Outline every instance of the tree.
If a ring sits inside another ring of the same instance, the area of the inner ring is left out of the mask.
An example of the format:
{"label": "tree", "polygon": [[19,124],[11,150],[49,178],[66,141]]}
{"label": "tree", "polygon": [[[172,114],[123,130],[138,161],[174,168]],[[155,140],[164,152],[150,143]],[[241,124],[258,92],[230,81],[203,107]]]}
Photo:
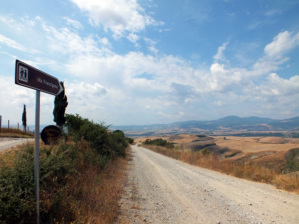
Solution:
{"label": "tree", "polygon": [[26,106],[24,103],[24,107],[22,117],[22,123],[24,127],[24,131],[26,134],[27,120],[26,110]]}
{"label": "tree", "polygon": [[65,94],[65,90],[64,83],[62,82],[59,83],[63,86],[63,90],[60,94],[55,97],[54,104],[54,108],[53,112],[54,118],[54,123],[55,121],[57,125],[62,127],[65,123],[65,112],[67,105],[68,107],[67,97]]}

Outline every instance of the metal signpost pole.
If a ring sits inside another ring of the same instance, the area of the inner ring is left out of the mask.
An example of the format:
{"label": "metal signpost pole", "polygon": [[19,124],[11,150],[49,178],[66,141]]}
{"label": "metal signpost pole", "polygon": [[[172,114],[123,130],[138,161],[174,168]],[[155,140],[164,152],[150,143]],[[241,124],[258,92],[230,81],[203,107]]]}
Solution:
{"label": "metal signpost pole", "polygon": [[35,173],[36,202],[36,213],[37,217],[36,218],[37,224],[41,223],[40,222],[40,180],[39,146],[40,124],[40,91],[53,95],[57,95],[63,91],[63,88],[58,79],[25,63],[16,59],[15,76],[15,84],[19,85],[36,90],[36,103],[35,126],[35,151],[34,155]]}
{"label": "metal signpost pole", "polygon": [[0,133],[1,131],[1,127],[2,123],[1,125],[2,121],[2,115],[0,115]]}
{"label": "metal signpost pole", "polygon": [[38,90],[36,90],[36,104],[35,123],[35,151],[34,155],[35,171],[35,176],[36,196],[36,220],[37,222],[35,223],[39,224],[40,222],[40,190],[39,171],[39,142],[40,116],[40,91]]}

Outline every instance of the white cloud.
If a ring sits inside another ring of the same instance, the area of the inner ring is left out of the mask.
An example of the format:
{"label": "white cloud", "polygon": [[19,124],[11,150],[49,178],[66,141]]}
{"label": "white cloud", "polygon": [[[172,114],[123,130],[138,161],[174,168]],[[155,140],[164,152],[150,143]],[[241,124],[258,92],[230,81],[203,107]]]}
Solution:
{"label": "white cloud", "polygon": [[150,51],[151,52],[155,54],[158,54],[159,50],[154,46],[150,46],[148,47]]}
{"label": "white cloud", "polygon": [[111,44],[108,39],[104,37],[105,38],[99,38],[99,40],[102,45],[110,47],[111,45]]}
{"label": "white cloud", "polygon": [[287,97],[290,95],[299,95],[299,76],[294,76],[289,79],[289,80],[281,78],[275,73],[271,73],[268,77],[268,81],[266,85],[261,85],[260,89],[265,94],[263,95],[272,96],[278,96],[276,95]]}
{"label": "white cloud", "polygon": [[[67,28],[63,27],[64,28],[57,29],[51,26],[47,26],[44,22],[42,25],[43,29],[46,33],[46,36],[49,41],[48,44],[52,51],[57,52],[75,57],[77,55],[88,54],[100,56],[104,54],[110,54],[110,50],[108,48],[110,44],[107,38],[102,38],[90,36],[83,38],[77,33],[73,32]],[[103,46],[99,46],[99,44],[102,45]]]}
{"label": "white cloud", "polygon": [[28,50],[25,47],[15,41],[0,34],[0,43],[2,42],[4,44],[12,48],[16,49],[20,51],[26,52]]}
{"label": "white cloud", "polygon": [[258,21],[254,22],[247,26],[247,29],[252,30],[253,30],[262,25],[262,21]]}
{"label": "white cloud", "polygon": [[135,33],[145,29],[146,26],[155,24],[156,23],[154,19],[147,15],[145,13],[142,7],[138,4],[136,0],[112,0],[108,1],[88,0],[72,0],[81,10],[89,12],[90,23],[96,26],[103,26],[106,31],[111,30],[115,37],[121,37],[127,32],[131,33]]}
{"label": "white cloud", "polygon": [[64,17],[62,18],[66,20],[66,24],[72,26],[76,29],[82,29],[83,27],[81,23],[79,21],[71,19],[67,17]]}
{"label": "white cloud", "polygon": [[[54,55],[59,54],[66,56],[65,62],[60,69],[71,76],[65,82],[68,98],[70,103],[66,113],[78,113],[83,116],[91,118],[98,122],[105,120],[117,124],[124,123],[127,117],[130,122],[147,123],[151,120],[158,122],[170,122],[174,119],[187,119],[192,115],[197,120],[201,111],[218,108],[220,110],[231,107],[239,107],[240,114],[245,109],[247,114],[251,112],[249,105],[254,102],[256,106],[262,108],[282,105],[288,109],[288,114],[295,114],[298,107],[295,103],[298,98],[299,80],[298,75],[285,80],[276,73],[280,66],[287,58],[269,57],[293,49],[280,44],[285,42],[280,39],[294,40],[297,35],[291,35],[287,38],[283,38],[278,35],[265,49],[265,54],[247,69],[230,66],[223,53],[228,46],[228,41],[219,47],[217,53],[214,57],[215,62],[210,65],[209,69],[194,68],[189,61],[182,58],[170,55],[154,54],[152,55],[134,51],[121,55],[107,48],[111,44],[108,39],[90,35],[82,37],[76,31],[65,28],[57,29],[42,22],[42,27],[47,39],[46,43]],[[23,90],[14,97],[19,100],[4,103],[10,107],[22,105],[23,101],[33,105],[34,99],[34,91],[22,92],[26,88],[19,87]],[[43,96],[43,107],[50,118],[53,108],[53,97]],[[149,47],[153,47],[152,51],[155,52],[156,42],[150,39],[143,39]],[[30,64],[39,66],[43,60],[36,58]],[[55,66],[58,62],[49,59],[46,63],[51,67]],[[139,36],[131,32],[133,40]],[[73,82],[75,76],[78,80]],[[206,109],[201,109],[203,104]],[[9,91],[7,87],[3,91]],[[22,94],[27,97],[21,98]],[[4,84],[9,86],[5,80]],[[282,109],[279,113],[283,113]]]}
{"label": "white cloud", "polygon": [[281,116],[291,117],[292,116],[298,116],[298,110],[299,88],[299,76],[294,76],[289,79],[284,79],[280,77],[275,73],[273,73],[268,76],[266,80],[258,85],[251,84],[251,85],[243,89],[244,93],[245,93],[243,99],[248,102],[248,101],[255,102],[255,105],[259,105],[259,108],[262,116],[271,116],[271,114],[278,114]]}
{"label": "white cloud", "polygon": [[270,10],[266,12],[265,13],[266,16],[271,16],[279,14],[283,14],[282,13],[280,10],[276,9],[271,9],[273,10]]}
{"label": "white cloud", "polygon": [[[276,46],[281,46],[281,38],[279,34],[265,49],[267,55],[260,58],[248,69],[228,66],[223,54],[228,45],[228,41],[219,47],[217,53],[214,57],[215,60],[222,60],[222,63],[216,62],[211,65],[208,71],[193,68],[187,60],[169,55],[147,55],[141,52],[130,52],[124,55],[120,55],[110,51],[105,52],[94,40],[92,36],[83,38],[66,29],[57,30],[50,29],[49,34],[53,34],[53,43],[62,41],[64,46],[64,41],[74,40],[74,44],[69,45],[68,52],[72,54],[71,58],[66,65],[67,72],[83,80],[84,84],[69,88],[78,91],[77,95],[70,91],[70,98],[80,106],[69,110],[79,109],[85,114],[92,113],[85,109],[90,107],[94,117],[100,110],[110,121],[112,114],[116,114],[121,106],[123,112],[131,114],[129,108],[135,107],[145,116],[149,116],[155,119],[168,114],[169,121],[176,116],[172,111],[179,110],[184,111],[186,117],[202,104],[213,106],[218,108],[235,106],[242,110],[247,107],[245,115],[250,115],[250,104],[254,102],[262,108],[271,107],[274,101],[276,106],[282,105],[286,106],[287,101],[291,106],[288,110],[289,115],[294,114],[298,108],[295,104],[298,93],[298,77],[293,77],[288,80],[282,78],[277,74],[269,74],[279,69],[280,65],[286,62],[289,58],[268,57]],[[112,102],[111,108],[114,112],[109,114],[103,105],[107,105]],[[155,42],[149,39],[143,39],[148,45],[155,46]],[[134,113],[131,118],[139,122],[143,119]],[[100,91],[99,98],[95,96],[96,82]],[[283,49],[291,49],[282,45],[277,52],[287,52]],[[82,100],[85,94],[92,96],[87,100]],[[152,74],[150,79],[145,78],[142,74]],[[266,81],[259,83],[264,77],[270,75]],[[242,108],[241,104],[247,105]],[[168,120],[163,116],[164,121]],[[87,88],[92,92],[87,92]],[[281,109],[280,114],[284,113]],[[257,110],[252,112],[259,113]]]}
{"label": "white cloud", "polygon": [[34,123],[35,113],[34,114],[35,104],[35,91],[15,84],[13,77],[6,77],[0,76],[0,89],[1,103],[1,107],[2,123],[2,128],[8,119],[11,125],[15,125],[19,122],[21,126],[22,119],[23,105],[26,104],[27,108],[27,117],[28,123]]}
{"label": "white cloud", "polygon": [[137,44],[138,39],[139,41],[139,36],[134,33],[130,33],[127,37],[127,39],[133,43]]}
{"label": "white cloud", "polygon": [[217,53],[214,57],[215,60],[217,61],[221,60],[225,60],[225,58],[223,54],[224,51],[229,43],[230,42],[226,42],[222,44],[218,49]]}
{"label": "white cloud", "polygon": [[292,35],[293,34],[287,31],[285,31],[280,33],[279,33],[273,40],[270,44],[266,45],[266,46],[264,49],[266,56],[271,57],[277,58],[281,58],[283,55],[284,54],[290,50],[298,46],[299,46],[299,33]]}
{"label": "white cloud", "polygon": [[155,54],[158,54],[159,50],[155,47],[156,43],[156,42],[148,38],[144,38],[145,43],[148,45],[149,45],[148,48],[150,51],[151,52]]}

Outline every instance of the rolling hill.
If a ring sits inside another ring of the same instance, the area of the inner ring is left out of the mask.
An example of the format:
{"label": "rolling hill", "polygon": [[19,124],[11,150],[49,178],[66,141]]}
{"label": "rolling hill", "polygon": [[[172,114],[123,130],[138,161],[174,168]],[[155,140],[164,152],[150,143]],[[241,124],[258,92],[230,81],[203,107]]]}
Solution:
{"label": "rolling hill", "polygon": [[256,117],[255,116],[249,117],[228,116],[223,118],[215,120],[205,121],[196,121],[196,120],[181,122],[176,122],[168,124],[139,125],[123,126],[112,126],[111,129],[119,129],[124,131],[128,135],[134,136],[135,135],[173,134],[190,133],[221,134],[221,133],[230,134],[236,133],[243,134],[241,133],[266,132],[273,132],[274,136],[278,132],[299,132],[299,116],[293,118],[278,120],[268,118]]}

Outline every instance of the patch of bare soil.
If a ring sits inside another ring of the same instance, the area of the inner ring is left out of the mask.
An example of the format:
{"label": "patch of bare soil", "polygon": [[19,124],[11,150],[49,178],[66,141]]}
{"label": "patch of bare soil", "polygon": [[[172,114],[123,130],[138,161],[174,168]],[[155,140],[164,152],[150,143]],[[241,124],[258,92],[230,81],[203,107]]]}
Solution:
{"label": "patch of bare soil", "polygon": [[0,151],[5,151],[10,149],[15,146],[24,144],[34,141],[34,139],[26,138],[0,138]]}

